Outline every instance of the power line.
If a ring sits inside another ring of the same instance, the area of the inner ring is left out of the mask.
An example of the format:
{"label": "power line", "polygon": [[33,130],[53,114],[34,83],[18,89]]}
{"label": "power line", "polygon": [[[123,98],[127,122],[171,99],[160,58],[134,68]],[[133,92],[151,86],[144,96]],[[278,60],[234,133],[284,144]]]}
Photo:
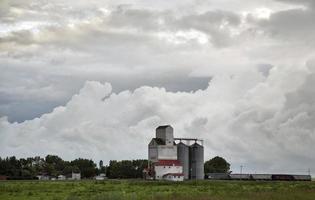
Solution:
{"label": "power line", "polygon": [[240,181],[242,178],[243,165],[240,165]]}

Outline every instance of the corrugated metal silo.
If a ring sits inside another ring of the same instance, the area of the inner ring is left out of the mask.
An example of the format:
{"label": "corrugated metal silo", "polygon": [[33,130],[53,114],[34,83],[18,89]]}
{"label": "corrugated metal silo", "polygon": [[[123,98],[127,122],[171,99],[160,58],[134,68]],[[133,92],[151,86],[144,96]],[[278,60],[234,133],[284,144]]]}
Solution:
{"label": "corrugated metal silo", "polygon": [[183,165],[183,169],[184,179],[189,179],[189,146],[181,142],[177,144],[177,158],[181,163]]}
{"label": "corrugated metal silo", "polygon": [[190,179],[200,180],[204,179],[204,147],[201,145],[195,142],[194,144],[189,147],[190,166]]}

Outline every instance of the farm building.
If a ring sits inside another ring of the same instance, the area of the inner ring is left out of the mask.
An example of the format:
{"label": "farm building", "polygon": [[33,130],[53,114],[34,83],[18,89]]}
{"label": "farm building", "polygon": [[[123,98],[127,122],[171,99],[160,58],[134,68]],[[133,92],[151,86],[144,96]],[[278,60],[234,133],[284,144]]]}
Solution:
{"label": "farm building", "polygon": [[76,173],[72,172],[70,180],[81,180],[81,173]]}
{"label": "farm building", "polygon": [[68,180],[81,180],[81,173],[79,172],[70,172],[72,173],[68,174],[65,175],[67,181]]}
{"label": "farm building", "polygon": [[99,175],[94,177],[95,180],[103,180],[107,179],[106,175],[103,173],[99,174]]}
{"label": "farm building", "polygon": [[58,178],[58,180],[66,180],[66,176],[62,175],[60,175],[56,178]]}
{"label": "farm building", "polygon": [[51,177],[45,174],[40,174],[36,176],[38,180],[50,180]]}
{"label": "farm building", "polygon": [[[185,179],[204,179],[204,168],[203,164],[204,160],[204,152],[202,144],[196,142],[204,142],[200,139],[180,138],[174,138],[173,129],[169,124],[165,126],[159,126],[156,130],[156,137],[151,140],[148,146],[149,161],[149,165],[145,172],[146,177],[150,179],[161,180],[181,181]],[[195,142],[191,145],[190,142]]]}

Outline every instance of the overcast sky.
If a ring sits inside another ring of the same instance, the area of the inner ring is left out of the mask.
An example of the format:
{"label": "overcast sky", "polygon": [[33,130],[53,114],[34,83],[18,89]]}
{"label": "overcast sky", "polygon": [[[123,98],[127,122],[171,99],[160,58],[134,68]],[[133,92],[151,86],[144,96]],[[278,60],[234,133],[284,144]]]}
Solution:
{"label": "overcast sky", "polygon": [[96,161],[101,160],[147,158],[147,143],[155,134],[155,128],[162,124],[170,124],[175,128],[175,137],[196,137],[205,139],[205,160],[218,155],[226,158],[232,165],[232,169],[237,172],[240,165],[244,165],[244,172],[284,172],[307,173],[308,167],[315,171],[314,146],[315,134],[315,1],[311,0],[160,0],[119,0],[113,1],[97,0],[0,0],[0,157],[15,155],[19,157],[52,154],[56,154],[65,159],[73,159],[79,157],[92,158]]}

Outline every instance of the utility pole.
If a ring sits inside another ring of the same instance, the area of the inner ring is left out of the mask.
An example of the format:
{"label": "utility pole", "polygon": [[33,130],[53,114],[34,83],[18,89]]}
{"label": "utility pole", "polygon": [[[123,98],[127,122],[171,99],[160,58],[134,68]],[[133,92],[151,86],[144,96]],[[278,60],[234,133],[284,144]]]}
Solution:
{"label": "utility pole", "polygon": [[308,168],[308,175],[312,176],[311,175],[311,170],[312,169]]}
{"label": "utility pole", "polygon": [[242,180],[242,175],[243,165],[240,165],[240,180]]}

